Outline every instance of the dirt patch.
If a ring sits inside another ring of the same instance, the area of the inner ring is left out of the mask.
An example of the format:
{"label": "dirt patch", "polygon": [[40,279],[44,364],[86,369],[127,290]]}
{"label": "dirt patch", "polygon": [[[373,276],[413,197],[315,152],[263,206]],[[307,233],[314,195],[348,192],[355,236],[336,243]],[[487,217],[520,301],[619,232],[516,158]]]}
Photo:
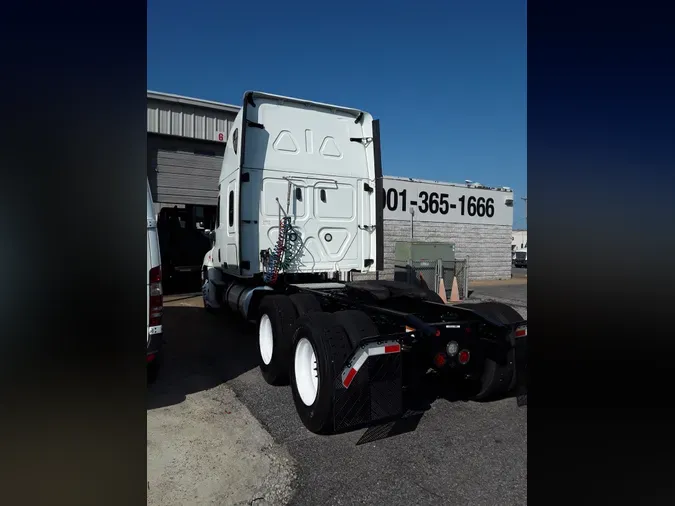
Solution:
{"label": "dirt patch", "polygon": [[148,386],[147,435],[147,504],[162,506],[193,504],[242,505],[285,505],[292,499],[296,477],[295,463],[285,450],[277,444],[225,382],[257,366],[257,357],[250,335],[245,335],[237,323],[205,313],[200,296],[171,296],[165,305],[164,333],[166,338],[164,361],[156,384]]}

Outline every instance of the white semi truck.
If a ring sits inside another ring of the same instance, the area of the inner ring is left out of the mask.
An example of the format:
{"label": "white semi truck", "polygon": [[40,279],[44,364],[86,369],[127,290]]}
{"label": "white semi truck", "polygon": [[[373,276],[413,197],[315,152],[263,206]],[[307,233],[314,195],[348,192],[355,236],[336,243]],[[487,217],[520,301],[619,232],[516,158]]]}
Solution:
{"label": "white semi truck", "polygon": [[211,250],[204,257],[202,272],[204,306],[207,311],[232,311],[257,324],[260,370],[265,380],[272,385],[290,383],[296,408],[304,425],[314,433],[328,433],[396,418],[406,409],[406,396],[423,378],[453,388],[463,384],[471,399],[485,400],[513,394],[521,405],[526,404],[526,354],[527,324],[512,308],[499,304],[445,304],[435,292],[394,281],[344,281],[350,272],[373,273],[383,268],[382,189],[379,124],[369,113],[357,109],[256,92],[246,92],[241,109],[230,130],[219,181],[218,209]]}

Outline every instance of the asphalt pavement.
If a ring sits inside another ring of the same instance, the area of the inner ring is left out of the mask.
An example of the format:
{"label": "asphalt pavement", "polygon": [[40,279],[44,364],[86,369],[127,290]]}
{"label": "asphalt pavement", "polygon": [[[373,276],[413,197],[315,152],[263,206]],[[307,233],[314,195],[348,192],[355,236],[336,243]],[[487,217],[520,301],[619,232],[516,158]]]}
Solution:
{"label": "asphalt pavement", "polygon": [[[290,505],[337,505],[370,504],[409,505],[414,504],[525,505],[527,492],[527,408],[517,408],[514,398],[483,404],[473,402],[437,400],[417,419],[411,418],[401,434],[358,445],[359,440],[367,432],[363,429],[334,436],[316,436],[305,429],[297,416],[289,387],[271,387],[264,382],[257,367],[257,336],[254,328],[235,317],[208,314],[197,310],[202,303],[199,297],[184,297],[177,306],[167,309],[164,327],[168,342],[165,374],[171,378],[150,399],[150,410],[178,404],[203,391],[213,398],[224,395],[219,389],[221,385],[231,390],[270,435],[275,447],[264,450],[275,455],[289,455],[294,462],[293,481],[294,494]],[[214,478],[226,479],[227,474],[214,467]],[[221,424],[231,423],[224,412]]]}
{"label": "asphalt pavement", "polygon": [[527,268],[519,268],[514,266],[513,268],[512,266],[512,277],[515,278],[527,278]]}
{"label": "asphalt pavement", "polygon": [[470,283],[469,288],[470,300],[490,300],[507,303],[512,306],[520,312],[524,318],[527,318],[527,269],[515,268],[512,268],[512,278],[507,280],[483,281]]}

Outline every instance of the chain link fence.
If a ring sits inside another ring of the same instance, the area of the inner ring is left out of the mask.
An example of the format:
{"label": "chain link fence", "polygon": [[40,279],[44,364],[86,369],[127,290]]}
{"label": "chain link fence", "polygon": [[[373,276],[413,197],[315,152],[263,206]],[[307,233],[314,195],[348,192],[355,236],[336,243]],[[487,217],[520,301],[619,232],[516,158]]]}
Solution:
{"label": "chain link fence", "polygon": [[457,280],[459,299],[464,300],[468,298],[469,278],[469,258],[461,260],[448,261],[440,262],[441,275],[445,286],[448,300],[450,299],[451,289],[452,289],[453,277]]}
{"label": "chain link fence", "polygon": [[443,280],[447,299],[450,300],[454,277],[457,280],[459,300],[464,300],[468,298],[468,291],[469,269],[468,259],[463,260],[445,261],[439,260],[435,262],[410,262],[406,264],[395,264],[394,275],[395,280],[411,284],[425,286],[434,292],[438,292],[441,279]]}

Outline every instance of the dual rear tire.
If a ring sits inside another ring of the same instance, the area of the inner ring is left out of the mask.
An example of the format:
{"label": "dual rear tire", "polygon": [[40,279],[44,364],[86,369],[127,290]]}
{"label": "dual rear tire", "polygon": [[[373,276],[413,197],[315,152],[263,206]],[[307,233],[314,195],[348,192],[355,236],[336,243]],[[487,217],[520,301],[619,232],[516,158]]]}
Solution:
{"label": "dual rear tire", "polygon": [[296,410],[305,427],[313,433],[326,434],[334,432],[333,405],[334,401],[335,379],[339,374],[344,363],[353,350],[349,337],[334,314],[322,312],[314,312],[298,318],[294,336],[293,357],[289,370],[292,393]]}
{"label": "dual rear tire", "polygon": [[259,338],[260,366],[261,374],[267,383],[273,385],[282,385],[288,382],[288,365],[291,356],[292,340],[295,321],[297,317],[296,307],[288,296],[275,294],[265,296],[261,302],[259,310]]}
{"label": "dual rear tire", "polygon": [[336,382],[346,361],[363,338],[370,337],[378,334],[378,329],[363,311],[348,310],[334,313],[314,312],[301,317],[297,321],[293,341],[293,362],[290,368],[290,380],[294,402],[298,415],[307,429],[316,434],[330,434],[335,432],[334,397]]}
{"label": "dual rear tire", "polygon": [[261,301],[258,320],[259,327],[259,349],[261,361],[260,368],[263,377],[268,384],[275,385],[287,384],[289,379],[289,366],[291,362],[293,339],[296,319],[301,315],[322,311],[321,307],[317,299],[309,294],[294,294],[290,296],[278,294],[266,295]]}
{"label": "dual rear tire", "polygon": [[295,294],[290,296],[276,295],[265,296],[260,305],[259,318],[259,346],[261,361],[260,367],[262,375],[266,382],[273,385],[290,383],[295,406],[300,419],[309,431],[319,434],[328,434],[334,432],[333,404],[335,387],[334,382],[345,362],[362,338],[378,334],[377,328],[366,314],[360,311],[342,311],[335,313],[323,312],[317,299],[309,294]]}
{"label": "dual rear tire", "polygon": [[[515,372],[515,350],[511,349],[507,354],[505,363],[500,364],[491,359],[486,359],[481,379],[479,391],[473,396],[473,400],[483,402],[500,398],[508,394],[514,388],[516,379]],[[510,324],[517,323],[523,320],[522,316],[513,308],[505,304],[493,302],[485,302],[468,305],[472,310],[483,316],[504,324]]]}

